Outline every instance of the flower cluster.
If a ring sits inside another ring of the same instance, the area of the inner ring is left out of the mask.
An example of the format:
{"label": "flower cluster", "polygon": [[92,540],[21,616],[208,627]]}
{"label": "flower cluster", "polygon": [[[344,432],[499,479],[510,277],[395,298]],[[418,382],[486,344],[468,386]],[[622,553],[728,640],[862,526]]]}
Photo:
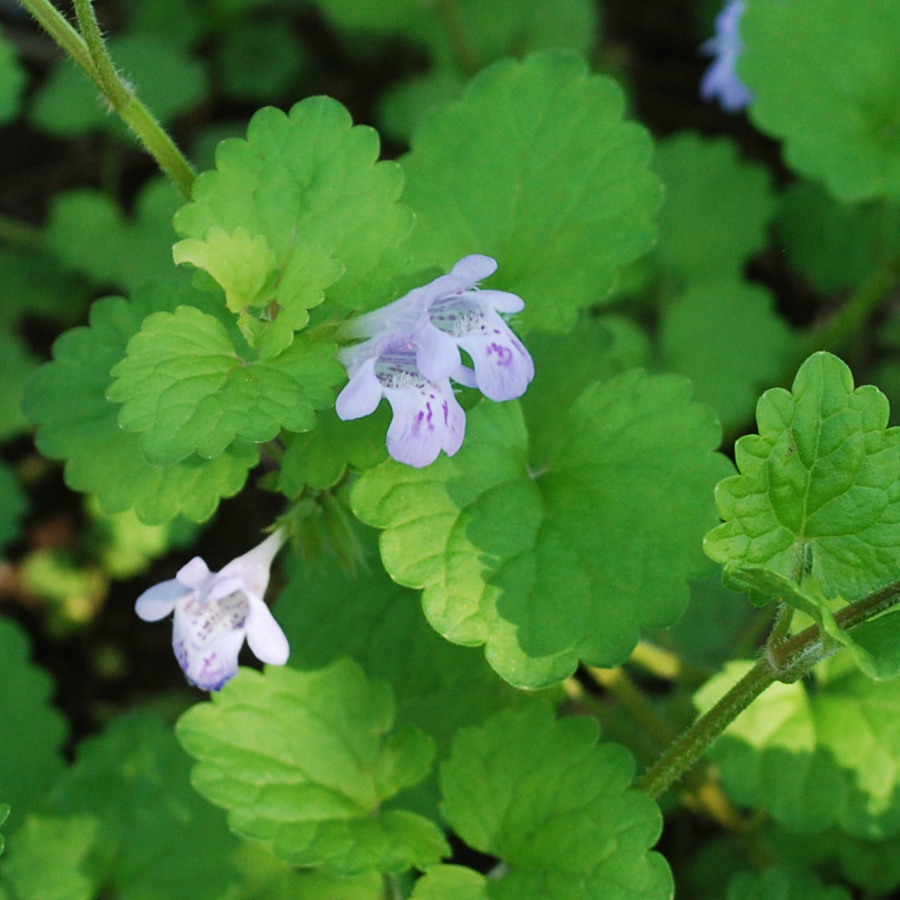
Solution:
{"label": "flower cluster", "polygon": [[737,75],[736,66],[743,47],[739,32],[739,23],[745,9],[745,0],[730,0],[716,18],[716,35],[701,46],[702,52],[715,58],[702,79],[700,92],[702,97],[706,99],[718,98],[723,109],[730,112],[735,112],[745,109],[753,97],[750,91]]}
{"label": "flower cluster", "polygon": [[[476,387],[486,396],[498,402],[521,397],[535,374],[531,356],[500,315],[522,311],[525,302],[509,292],[476,288],[479,281],[495,272],[498,263],[485,255],[470,255],[460,260],[449,273],[378,310],[355,319],[346,336],[367,339],[340,352],[351,379],[336,400],[337,416],[346,420],[371,414],[384,396],[393,408],[393,419],[387,435],[388,450],[394,459],[418,468],[433,463],[442,449],[451,456],[461,447],[465,429],[465,413],[455,398],[450,379],[466,386]],[[472,368],[463,363],[461,349],[471,358]]]}
{"label": "flower cluster", "polygon": [[189,682],[202,689],[213,691],[221,689],[238,672],[238,654],[246,637],[249,647],[262,662],[281,666],[288,660],[289,650],[287,639],[262,598],[267,588],[272,561],[286,539],[283,530],[279,530],[249,552],[231,561],[218,573],[211,572],[202,558],[195,557],[179,570],[174,579],[155,585],[140,595],[136,602],[136,614],[145,621],[157,621],[174,612],[173,645],[175,655]]}

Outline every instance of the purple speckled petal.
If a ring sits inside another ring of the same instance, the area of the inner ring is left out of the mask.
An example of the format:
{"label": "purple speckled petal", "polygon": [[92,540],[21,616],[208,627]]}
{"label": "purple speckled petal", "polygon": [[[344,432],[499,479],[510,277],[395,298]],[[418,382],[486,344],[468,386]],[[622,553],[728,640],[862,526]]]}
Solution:
{"label": "purple speckled petal", "polygon": [[496,401],[504,401],[514,399],[522,395],[534,376],[534,363],[529,353],[504,322],[496,313],[490,313],[484,317],[480,327],[459,338],[459,343],[469,354],[473,361],[477,386],[489,398]]}
{"label": "purple speckled petal", "polygon": [[465,430],[465,415],[448,384],[444,385],[430,384],[421,389],[410,387],[392,389],[385,392],[395,414],[387,433],[388,451],[393,458],[410,466],[420,468],[433,463],[443,448],[448,455],[453,455],[461,445]]}

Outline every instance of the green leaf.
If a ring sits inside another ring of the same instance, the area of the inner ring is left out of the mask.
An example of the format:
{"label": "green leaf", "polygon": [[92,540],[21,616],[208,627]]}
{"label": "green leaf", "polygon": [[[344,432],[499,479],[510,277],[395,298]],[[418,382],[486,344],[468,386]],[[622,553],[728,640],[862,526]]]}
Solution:
{"label": "green leaf", "polygon": [[56,258],[48,254],[29,251],[0,249],[0,282],[3,286],[3,302],[0,306],[0,321],[4,328],[15,330],[24,315],[52,318],[55,323],[73,323],[81,321],[88,299],[82,286],[70,275],[63,272]]}
{"label": "green leaf", "polygon": [[381,682],[369,682],[357,665],[345,658],[322,670],[307,672],[270,668],[264,675],[245,669],[208,703],[196,705],[180,718],[176,732],[185,748],[200,761],[193,773],[193,785],[212,802],[228,808],[230,826],[239,834],[273,843],[276,853],[295,866],[324,866],[336,874],[351,875],[371,870],[393,872],[435,863],[448,849],[439,830],[429,819],[400,810],[379,810],[381,803],[427,776],[434,752],[432,740],[411,725],[392,730],[395,708],[389,687]]}
{"label": "green leaf", "polygon": [[411,900],[487,900],[491,896],[488,891],[488,883],[485,877],[471,869],[457,865],[441,865],[430,868],[416,883]]}
{"label": "green leaf", "polygon": [[[481,654],[471,648],[458,647],[442,639],[426,621],[415,593],[394,583],[375,559],[354,575],[328,561],[317,566],[302,563],[295,555],[291,557],[288,583],[278,598],[275,612],[292,646],[291,665],[302,669],[323,668],[343,656],[352,656],[370,677],[389,682],[396,698],[398,722],[415,724],[435,739],[439,755],[446,752],[458,727],[478,723],[505,706],[520,702],[522,696],[493,674]],[[374,535],[368,531],[362,537],[368,557],[375,557]]]}
{"label": "green leaf", "polygon": [[841,0],[760,0],[749,5],[740,25],[744,49],[737,70],[755,94],[749,114],[759,129],[785,141],[784,155],[789,165],[803,175],[823,180],[831,193],[847,202],[883,197],[900,200],[900,113],[896,102],[900,92],[900,63],[896,49],[900,42],[900,8],[891,0],[860,0],[849,5]]}
{"label": "green leaf", "polygon": [[2,29],[0,29],[0,123],[4,123],[14,118],[19,112],[22,96],[28,79],[26,72],[20,63],[13,44],[6,38]]}
{"label": "green leaf", "polygon": [[851,900],[851,895],[846,888],[838,886],[826,887],[813,872],[799,868],[778,865],[770,867],[761,873],[742,872],[735,876],[728,885],[727,900]]}
{"label": "green leaf", "polygon": [[[876,682],[857,670],[848,654],[839,655],[818,669],[816,683],[774,684],[732,723],[709,753],[719,763],[727,792],[738,803],[767,810],[779,823],[796,832],[817,833],[833,825],[858,838],[875,839],[900,833],[900,800],[894,775],[900,759],[900,681]],[[735,662],[703,688],[695,699],[701,710],[708,709],[750,665]]]}
{"label": "green leaf", "polygon": [[109,370],[124,357],[128,340],[138,332],[145,317],[155,312],[173,310],[185,304],[203,308],[209,299],[184,285],[156,284],[137,290],[131,303],[117,297],[100,300],[92,308],[90,326],[67,331],[54,345],[54,360],[38,368],[26,390],[25,409],[30,419],[39,425],[36,441],[41,452],[52,458],[66,460],[65,478],[71,489],[96,494],[107,512],[119,512],[132,507],[140,519],[149,524],[169,522],[180,514],[193,521],[203,521],[213,514],[221,498],[235,495],[246,481],[248,469],[258,461],[258,450],[252,445],[237,441],[214,461],[192,456],[175,466],[159,467],[147,461],[141,450],[139,437],[118,426],[119,407],[105,397],[112,380]]}
{"label": "green leaf", "polygon": [[688,382],[673,376],[649,377],[634,370],[600,385],[589,385],[577,398],[545,411],[544,434],[555,436],[533,456],[519,404],[481,404],[470,412],[466,442],[459,453],[418,471],[391,461],[363,475],[352,494],[354,510],[362,520],[383,529],[380,552],[388,572],[401,584],[424,589],[423,604],[431,625],[451,641],[467,645],[487,643],[487,659],[501,676],[517,686],[545,687],[572,674],[580,658],[603,667],[619,664],[629,655],[642,628],[669,625],[678,618],[688,600],[687,578],[701,569],[699,537],[714,514],[710,493],[714,482],[731,467],[714,449],[719,439],[718,427],[709,409],[690,400]]}
{"label": "green leaf", "polygon": [[438,110],[424,120],[413,136],[411,153],[402,159],[408,184],[404,199],[416,212],[417,226],[412,238],[413,261],[420,266],[436,265],[446,270],[465,254],[480,252],[497,258],[500,266],[490,286],[519,294],[527,303],[522,319],[530,327],[564,331],[574,323],[577,310],[601,302],[614,286],[617,270],[649,248],[654,236],[653,217],[661,198],[660,182],[647,170],[652,144],[642,127],[622,121],[624,106],[621,90],[611,78],[589,74],[586,63],[575,54],[543,51],[520,63],[507,60],[494,65],[470,82],[462,99]]}
{"label": "green leaf", "polygon": [[[664,858],[648,850],[657,840],[663,823],[658,807],[647,796],[631,787],[635,764],[626,749],[616,744],[597,743],[597,722],[584,716],[555,720],[549,705],[537,701],[519,712],[503,711],[482,726],[460,730],[450,759],[441,766],[442,809],[450,825],[472,848],[499,857],[507,869],[498,880],[489,882],[486,895],[499,900],[545,900],[549,897],[619,900],[663,900],[672,896],[672,878]],[[470,887],[461,897],[479,897]]]}
{"label": "green leaf", "polygon": [[172,241],[174,236],[171,219],[178,206],[178,198],[170,182],[162,178],[154,178],[143,187],[136,201],[134,215],[127,219],[113,200],[102,192],[80,189],[58,194],[54,200],[48,224],[47,240],[54,253],[71,268],[87,275],[95,284],[132,290],[149,280],[177,277],[177,271],[172,264]]}
{"label": "green leaf", "polygon": [[888,401],[873,385],[854,388],[850,370],[836,357],[822,351],[811,356],[799,369],[791,392],[775,387],[761,397],[757,413],[759,434],[740,438],[735,450],[739,474],[720,483],[715,497],[724,523],[707,534],[705,551],[730,572],[741,568],[764,567],[798,584],[801,578],[813,577],[827,597],[853,601],[897,579],[900,547],[900,482],[895,475],[900,464],[900,431],[887,427]]}
{"label": "green leaf", "polygon": [[757,164],[742,161],[733,142],[723,138],[711,140],[686,132],[664,140],[657,147],[655,167],[664,181],[666,193],[659,217],[659,240],[654,252],[658,260],[666,269],[688,278],[736,273],[744,262],[764,246],[766,238],[766,228],[774,213],[775,201],[767,170]]}
{"label": "green leaf", "polygon": [[151,463],[164,466],[181,462],[194,454],[207,459],[216,459],[237,439],[259,443],[275,438],[282,427],[300,432],[315,426],[314,411],[334,403],[334,386],[343,376],[343,368],[336,362],[334,345],[297,340],[274,359],[249,361],[242,358],[223,324],[216,317],[191,306],[181,306],[174,313],[158,312],[144,319],[140,332],[129,340],[126,357],[110,370],[115,380],[106,392],[109,399],[123,404],[117,421],[126,431],[139,433],[141,450]]}
{"label": "green leaf", "polygon": [[122,900],[146,900],[162,896],[174,900],[218,900],[236,886],[238,874],[232,860],[238,842],[226,829],[223,817],[193,792],[188,777],[190,761],[177,744],[170,728],[149,715],[134,713],[118,718],[102,736],[90,739],[80,746],[77,764],[67,771],[38,814],[30,815],[23,828],[10,837],[10,855],[4,871],[18,900],[89,899],[112,894]]}
{"label": "green leaf", "polygon": [[[317,265],[323,253],[341,262],[345,274],[328,290],[328,297],[351,309],[373,308],[389,300],[392,281],[403,264],[398,248],[412,226],[411,212],[396,202],[401,192],[403,175],[397,163],[377,160],[380,145],[374,129],[353,125],[342,104],[327,97],[313,97],[296,104],[287,115],[273,108],[263,108],[250,121],[247,140],[231,139],[221,142],[216,154],[217,170],[201,174],[193,188],[193,201],[178,211],[174,224],[183,237],[205,240],[214,227],[231,234],[242,228],[252,240],[261,235],[275,254],[275,264],[258,273],[259,283],[286,281],[274,294],[280,306],[294,306],[293,293],[302,289],[307,275],[305,264],[314,248]],[[244,265],[261,265],[254,255]]]}
{"label": "green leaf", "polygon": [[384,409],[371,416],[349,421],[341,421],[332,408],[318,414],[316,427],[304,433],[287,436],[287,449],[282,459],[277,478],[278,489],[290,498],[296,498],[306,486],[316,490],[324,490],[333,486],[342,478],[348,467],[364,470],[375,466],[387,457],[385,437],[390,418]]}
{"label": "green leaf", "polygon": [[2,740],[0,744],[0,782],[4,800],[12,804],[14,819],[22,817],[51,786],[64,768],[61,751],[66,735],[66,728],[63,718],[50,703],[53,687],[47,672],[29,662],[30,648],[24,631],[10,619],[0,619],[0,707],[3,711]]}
{"label": "green leaf", "polygon": [[181,241],[172,249],[176,263],[189,263],[209,273],[224,290],[227,307],[240,315],[238,321],[245,339],[266,358],[274,357],[291,344],[295,332],[303,328],[309,320],[308,310],[322,301],[325,289],[341,276],[342,266],[318,247],[303,245],[294,252],[289,269],[279,273],[276,255],[262,234],[252,238],[242,226],[230,234],[215,226],[209,230],[205,240],[193,238]]}
{"label": "green leaf", "polygon": [[[196,105],[206,93],[206,79],[202,66],[187,55],[166,35],[136,34],[110,39],[108,49],[118,69],[135,88],[140,98],[162,124],[166,125]],[[98,90],[83,72],[67,60],[57,66],[35,96],[31,111],[31,120],[42,129],[54,135],[71,136],[95,130],[111,130],[124,137],[127,131],[118,118],[108,114]]]}
{"label": "green leaf", "polygon": [[796,341],[789,327],[776,313],[771,295],[761,287],[740,281],[732,275],[706,279],[697,279],[664,310],[660,330],[661,349],[666,369],[691,377],[699,400],[710,403],[726,424],[741,424],[752,415],[760,387],[779,378]]}
{"label": "green leaf", "polygon": [[281,21],[255,21],[251,18],[240,23],[240,27],[228,29],[220,37],[217,56],[217,64],[223,92],[228,96],[240,100],[267,102],[286,94],[310,66],[309,57],[296,34]]}
{"label": "green leaf", "polygon": [[836,202],[819,185],[808,182],[797,182],[789,187],[781,199],[777,227],[779,242],[786,250],[792,265],[820,291],[830,293],[860,285],[876,269],[881,259],[900,255],[900,223],[892,224],[881,203],[852,206]]}

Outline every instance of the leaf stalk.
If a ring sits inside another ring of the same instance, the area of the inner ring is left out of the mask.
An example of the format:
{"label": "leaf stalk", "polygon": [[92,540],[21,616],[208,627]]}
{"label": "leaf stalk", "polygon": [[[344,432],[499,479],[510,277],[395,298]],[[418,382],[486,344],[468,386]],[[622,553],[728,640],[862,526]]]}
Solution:
{"label": "leaf stalk", "polygon": [[[638,781],[636,786],[655,800],[675,784],[701,757],[728,725],[775,681],[790,683],[798,680],[810,672],[815,665],[842,649],[815,624],[777,643],[777,653],[767,653],[710,709],[702,715],[668,747],[656,762]],[[842,609],[834,615],[839,627],[848,630],[874,618],[900,603],[900,582],[896,582]]]}
{"label": "leaf stalk", "polygon": [[116,69],[107,50],[93,9],[92,0],[74,0],[80,34],[49,0],[19,0],[20,4],[28,11],[58,45],[91,79],[111,107],[134,133],[147,151],[156,161],[162,170],[173,182],[185,198],[189,199],[196,174],[192,166],[157,120],[136,95],[133,88]]}

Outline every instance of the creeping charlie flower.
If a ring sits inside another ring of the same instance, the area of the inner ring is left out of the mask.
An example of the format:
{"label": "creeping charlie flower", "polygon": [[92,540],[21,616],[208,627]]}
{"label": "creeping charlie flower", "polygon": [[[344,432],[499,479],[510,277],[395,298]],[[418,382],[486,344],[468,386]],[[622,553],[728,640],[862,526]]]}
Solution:
{"label": "creeping charlie flower", "polygon": [[211,572],[202,558],[196,556],[180,569],[174,579],[155,585],[140,595],[136,602],[136,614],[145,621],[158,621],[174,611],[173,646],[176,658],[190,683],[204,690],[218,691],[238,672],[238,655],[245,638],[253,654],[263,662],[274,665],[285,665],[289,654],[287,639],[262,598],[268,585],[271,563],[287,537],[281,528],[248,553],[231,560],[218,574]]}
{"label": "creeping charlie flower", "polygon": [[704,99],[718,98],[720,104],[727,112],[737,112],[746,108],[752,98],[752,93],[737,75],[736,65],[743,48],[739,32],[739,23],[745,9],[745,0],[730,0],[716,18],[716,35],[701,46],[701,53],[716,57],[702,78],[700,92]]}
{"label": "creeping charlie flower", "polygon": [[[521,397],[535,374],[531,356],[500,315],[520,312],[525,304],[517,295],[502,291],[477,289],[477,283],[494,272],[498,265],[492,258],[477,254],[464,257],[446,274],[380,309],[355,319],[344,333],[349,337],[367,339],[340,352],[351,379],[337,399],[336,412],[342,420],[352,419],[371,414],[384,396],[395,413],[386,438],[390,456],[415,468],[432,464],[442,449],[451,456],[460,448],[465,433],[465,414],[455,398],[450,379],[466,386],[475,387],[492,400],[503,401]],[[472,368],[463,363],[461,349],[471,358]]]}

